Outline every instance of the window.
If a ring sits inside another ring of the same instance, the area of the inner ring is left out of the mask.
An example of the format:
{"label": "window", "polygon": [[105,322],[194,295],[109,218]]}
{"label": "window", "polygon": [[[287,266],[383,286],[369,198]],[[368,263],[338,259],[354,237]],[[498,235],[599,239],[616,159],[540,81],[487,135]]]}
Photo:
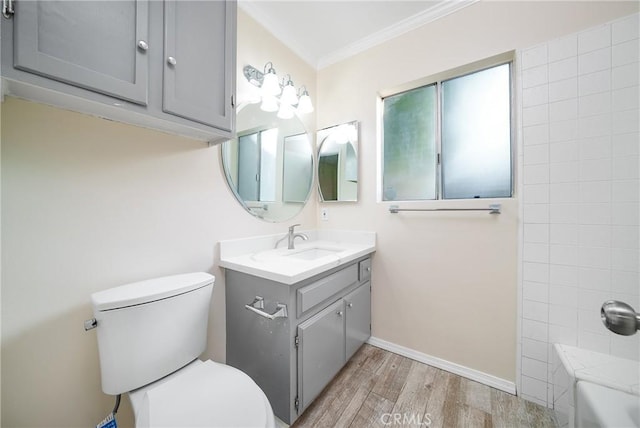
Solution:
{"label": "window", "polygon": [[508,197],[512,196],[511,111],[511,63],[506,63],[467,74],[439,80],[435,83],[383,98],[382,102],[383,148],[382,197],[384,201],[402,200],[462,199]]}

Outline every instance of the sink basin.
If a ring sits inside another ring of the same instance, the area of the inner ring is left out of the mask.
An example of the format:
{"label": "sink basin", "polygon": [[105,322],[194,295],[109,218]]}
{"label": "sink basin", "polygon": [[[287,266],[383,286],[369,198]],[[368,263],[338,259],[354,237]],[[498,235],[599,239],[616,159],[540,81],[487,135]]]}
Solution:
{"label": "sink basin", "polygon": [[347,248],[328,246],[322,245],[322,246],[311,244],[312,245],[303,245],[293,250],[282,248],[255,253],[250,257],[254,260],[260,262],[280,262],[290,263],[311,262],[321,259],[328,256],[336,256],[340,253],[345,251]]}
{"label": "sink basin", "polygon": [[339,248],[309,248],[290,254],[284,255],[287,257],[296,259],[307,260],[314,260],[331,255],[344,251],[343,249]]}

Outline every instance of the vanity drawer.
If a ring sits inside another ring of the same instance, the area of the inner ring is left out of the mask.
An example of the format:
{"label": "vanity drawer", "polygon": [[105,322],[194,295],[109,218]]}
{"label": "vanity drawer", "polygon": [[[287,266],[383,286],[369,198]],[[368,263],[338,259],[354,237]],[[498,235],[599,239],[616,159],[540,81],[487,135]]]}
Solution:
{"label": "vanity drawer", "polygon": [[371,275],[371,258],[364,260],[359,263],[359,281],[362,282],[370,279]]}
{"label": "vanity drawer", "polygon": [[298,314],[301,314],[335,294],[358,281],[358,265],[355,264],[344,269],[334,273],[307,286],[300,288],[297,292],[297,300]]}

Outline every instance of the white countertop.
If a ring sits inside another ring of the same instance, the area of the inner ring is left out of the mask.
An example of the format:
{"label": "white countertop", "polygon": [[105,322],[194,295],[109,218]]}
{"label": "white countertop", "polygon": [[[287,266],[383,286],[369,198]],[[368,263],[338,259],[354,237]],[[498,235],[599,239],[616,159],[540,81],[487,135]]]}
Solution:
{"label": "white countertop", "polygon": [[[229,269],[257,276],[290,285],[362,257],[375,251],[376,239],[375,232],[365,231],[317,230],[295,231],[309,236],[309,241],[295,240],[295,250],[287,250],[287,239],[279,244],[279,248],[274,249],[275,243],[287,233],[220,242],[220,266]],[[328,254],[312,260],[297,259],[294,254],[317,248]]]}

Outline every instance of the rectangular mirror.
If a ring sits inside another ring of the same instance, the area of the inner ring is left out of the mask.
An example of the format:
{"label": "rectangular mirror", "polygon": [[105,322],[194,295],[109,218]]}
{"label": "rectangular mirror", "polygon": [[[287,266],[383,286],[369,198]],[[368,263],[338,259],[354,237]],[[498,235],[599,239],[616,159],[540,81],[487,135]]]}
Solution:
{"label": "rectangular mirror", "polygon": [[318,165],[317,170],[319,195],[322,202],[357,202],[358,190],[358,122],[354,121],[319,130],[317,134],[317,140],[319,145],[318,154]]}

